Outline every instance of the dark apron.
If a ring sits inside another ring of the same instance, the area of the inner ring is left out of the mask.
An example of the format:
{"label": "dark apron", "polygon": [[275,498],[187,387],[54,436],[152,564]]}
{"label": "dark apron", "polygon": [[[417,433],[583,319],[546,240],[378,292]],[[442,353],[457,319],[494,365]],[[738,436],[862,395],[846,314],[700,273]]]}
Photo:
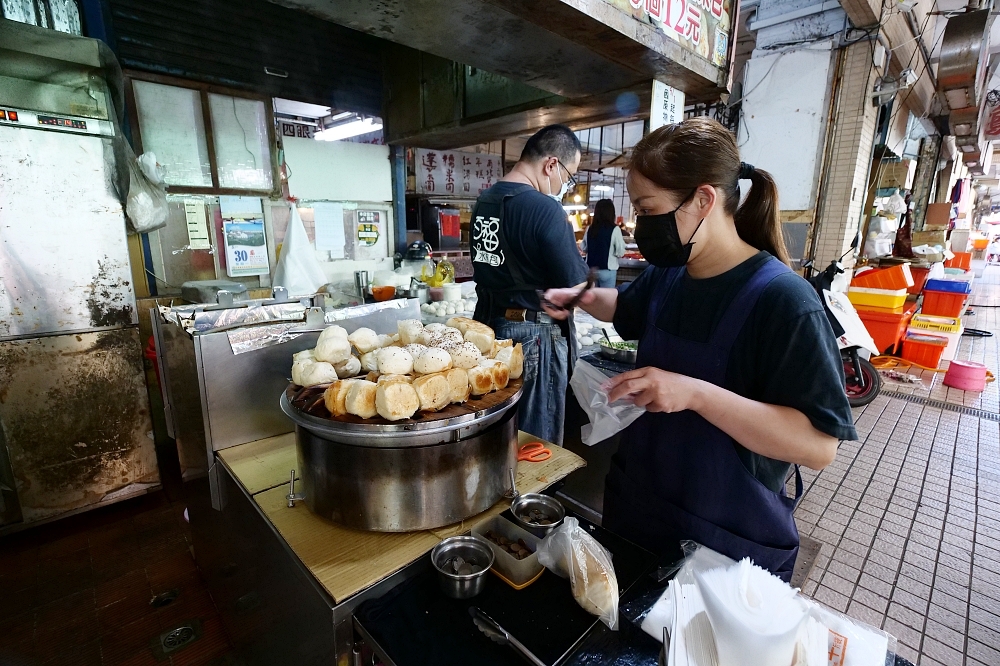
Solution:
{"label": "dark apron", "polygon": [[506,267],[512,280],[512,286],[502,290],[489,288],[481,281],[477,282],[478,301],[474,317],[478,322],[487,323],[510,305],[498,302],[500,295],[536,290],[541,287],[526,282],[521,268],[515,256],[506,250],[508,246],[504,234],[503,216],[505,201],[533,189],[530,185],[524,184],[502,196],[494,193],[492,188],[480,195],[473,210],[470,243],[470,253],[473,264],[480,263],[499,269],[501,265]]}
{"label": "dark apron", "polygon": [[[770,490],[751,474],[737,455],[735,440],[691,410],[675,413],[645,413],[622,434],[619,452],[615,455],[606,481],[603,526],[659,554],[678,554],[681,540],[692,540],[737,560],[746,557],[788,582],[791,577],[800,541],[792,513],[803,487],[796,467],[796,498]],[[645,331],[639,345],[637,367],[652,366],[724,386],[731,348],[766,286],[775,278],[791,270],[773,257],[753,274],[730,305],[707,343],[693,342],[665,332],[654,325],[662,309],[679,287],[684,268],[667,271],[653,290]]]}
{"label": "dark apron", "polygon": [[[509,298],[501,298],[520,292],[534,292],[544,290],[544,286],[527,281],[515,254],[506,250],[509,246],[506,240],[503,220],[505,203],[509,199],[534,189],[531,185],[523,184],[502,196],[495,193],[492,188],[481,194],[474,207],[470,229],[470,253],[473,264],[480,263],[498,268],[502,265],[507,267],[512,283],[507,289],[490,288],[478,279],[476,289],[478,299],[473,319],[493,327],[495,319],[503,317],[506,309],[510,307]],[[569,346],[570,369],[575,364],[578,352],[573,317],[571,313],[565,320],[554,322],[568,342]],[[485,233],[476,225],[495,224],[495,232]]]}

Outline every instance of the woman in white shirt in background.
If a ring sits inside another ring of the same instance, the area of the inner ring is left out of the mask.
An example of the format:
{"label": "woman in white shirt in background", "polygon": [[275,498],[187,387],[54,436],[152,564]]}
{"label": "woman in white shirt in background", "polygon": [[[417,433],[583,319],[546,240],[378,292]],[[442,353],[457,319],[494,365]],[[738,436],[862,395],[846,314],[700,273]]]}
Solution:
{"label": "woman in white shirt in background", "polygon": [[597,287],[612,288],[616,286],[616,277],[619,258],[624,256],[626,249],[622,233],[616,222],[616,214],[614,203],[609,199],[601,199],[596,203],[592,222],[581,241],[581,250],[587,255],[586,259],[588,266],[597,270]]}

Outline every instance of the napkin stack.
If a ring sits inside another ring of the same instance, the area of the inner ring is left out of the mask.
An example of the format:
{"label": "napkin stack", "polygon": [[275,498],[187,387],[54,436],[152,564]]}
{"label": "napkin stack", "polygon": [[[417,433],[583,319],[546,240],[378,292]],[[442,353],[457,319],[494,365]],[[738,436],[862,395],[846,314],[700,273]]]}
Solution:
{"label": "napkin stack", "polygon": [[[688,561],[644,618],[642,629],[659,641],[663,639],[663,627],[668,629],[670,641],[668,652],[668,666],[835,666],[883,666],[890,639],[884,634],[826,609],[801,595],[786,583],[746,559],[721,566],[706,566],[706,553],[697,553]],[[702,548],[711,557],[718,558],[718,554]],[[701,562],[691,560],[702,554]]]}

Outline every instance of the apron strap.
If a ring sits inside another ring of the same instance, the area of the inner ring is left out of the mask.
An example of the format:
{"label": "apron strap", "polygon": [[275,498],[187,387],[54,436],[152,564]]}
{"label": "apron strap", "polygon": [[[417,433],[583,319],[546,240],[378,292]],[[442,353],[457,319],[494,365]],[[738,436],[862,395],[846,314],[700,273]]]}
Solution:
{"label": "apron strap", "polygon": [[518,261],[510,251],[510,247],[507,242],[504,230],[504,208],[507,200],[534,189],[531,185],[524,184],[503,196],[500,202],[500,210],[498,228],[499,247],[504,250],[504,259],[513,280],[514,284],[509,290],[504,290],[511,292],[533,291],[539,288],[534,285],[528,284]]}
{"label": "apron strap", "polygon": [[711,340],[714,345],[726,349],[731,349],[736,339],[740,333],[766,287],[776,278],[787,273],[792,273],[791,269],[775,258],[771,257],[756,271],[741,289],[725,313],[712,335]]}
{"label": "apron strap", "polygon": [[794,506],[796,507],[801,499],[804,491],[802,478],[800,472],[800,468],[798,464],[794,465],[795,487]]}

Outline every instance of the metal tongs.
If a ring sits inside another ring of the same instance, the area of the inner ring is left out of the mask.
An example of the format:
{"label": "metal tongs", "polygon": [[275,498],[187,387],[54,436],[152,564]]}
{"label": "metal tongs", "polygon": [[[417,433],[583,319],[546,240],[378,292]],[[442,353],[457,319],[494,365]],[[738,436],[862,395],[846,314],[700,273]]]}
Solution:
{"label": "metal tongs", "polygon": [[554,310],[572,311],[579,303],[587,292],[596,286],[597,278],[596,270],[592,269],[589,273],[585,284],[570,301],[561,306],[554,304],[545,297],[545,291],[541,290],[536,290],[537,294],[542,305]]}
{"label": "metal tongs", "polygon": [[508,645],[524,657],[535,666],[547,666],[519,641],[488,615],[475,606],[468,609],[474,623],[481,632],[493,641],[501,645]]}

